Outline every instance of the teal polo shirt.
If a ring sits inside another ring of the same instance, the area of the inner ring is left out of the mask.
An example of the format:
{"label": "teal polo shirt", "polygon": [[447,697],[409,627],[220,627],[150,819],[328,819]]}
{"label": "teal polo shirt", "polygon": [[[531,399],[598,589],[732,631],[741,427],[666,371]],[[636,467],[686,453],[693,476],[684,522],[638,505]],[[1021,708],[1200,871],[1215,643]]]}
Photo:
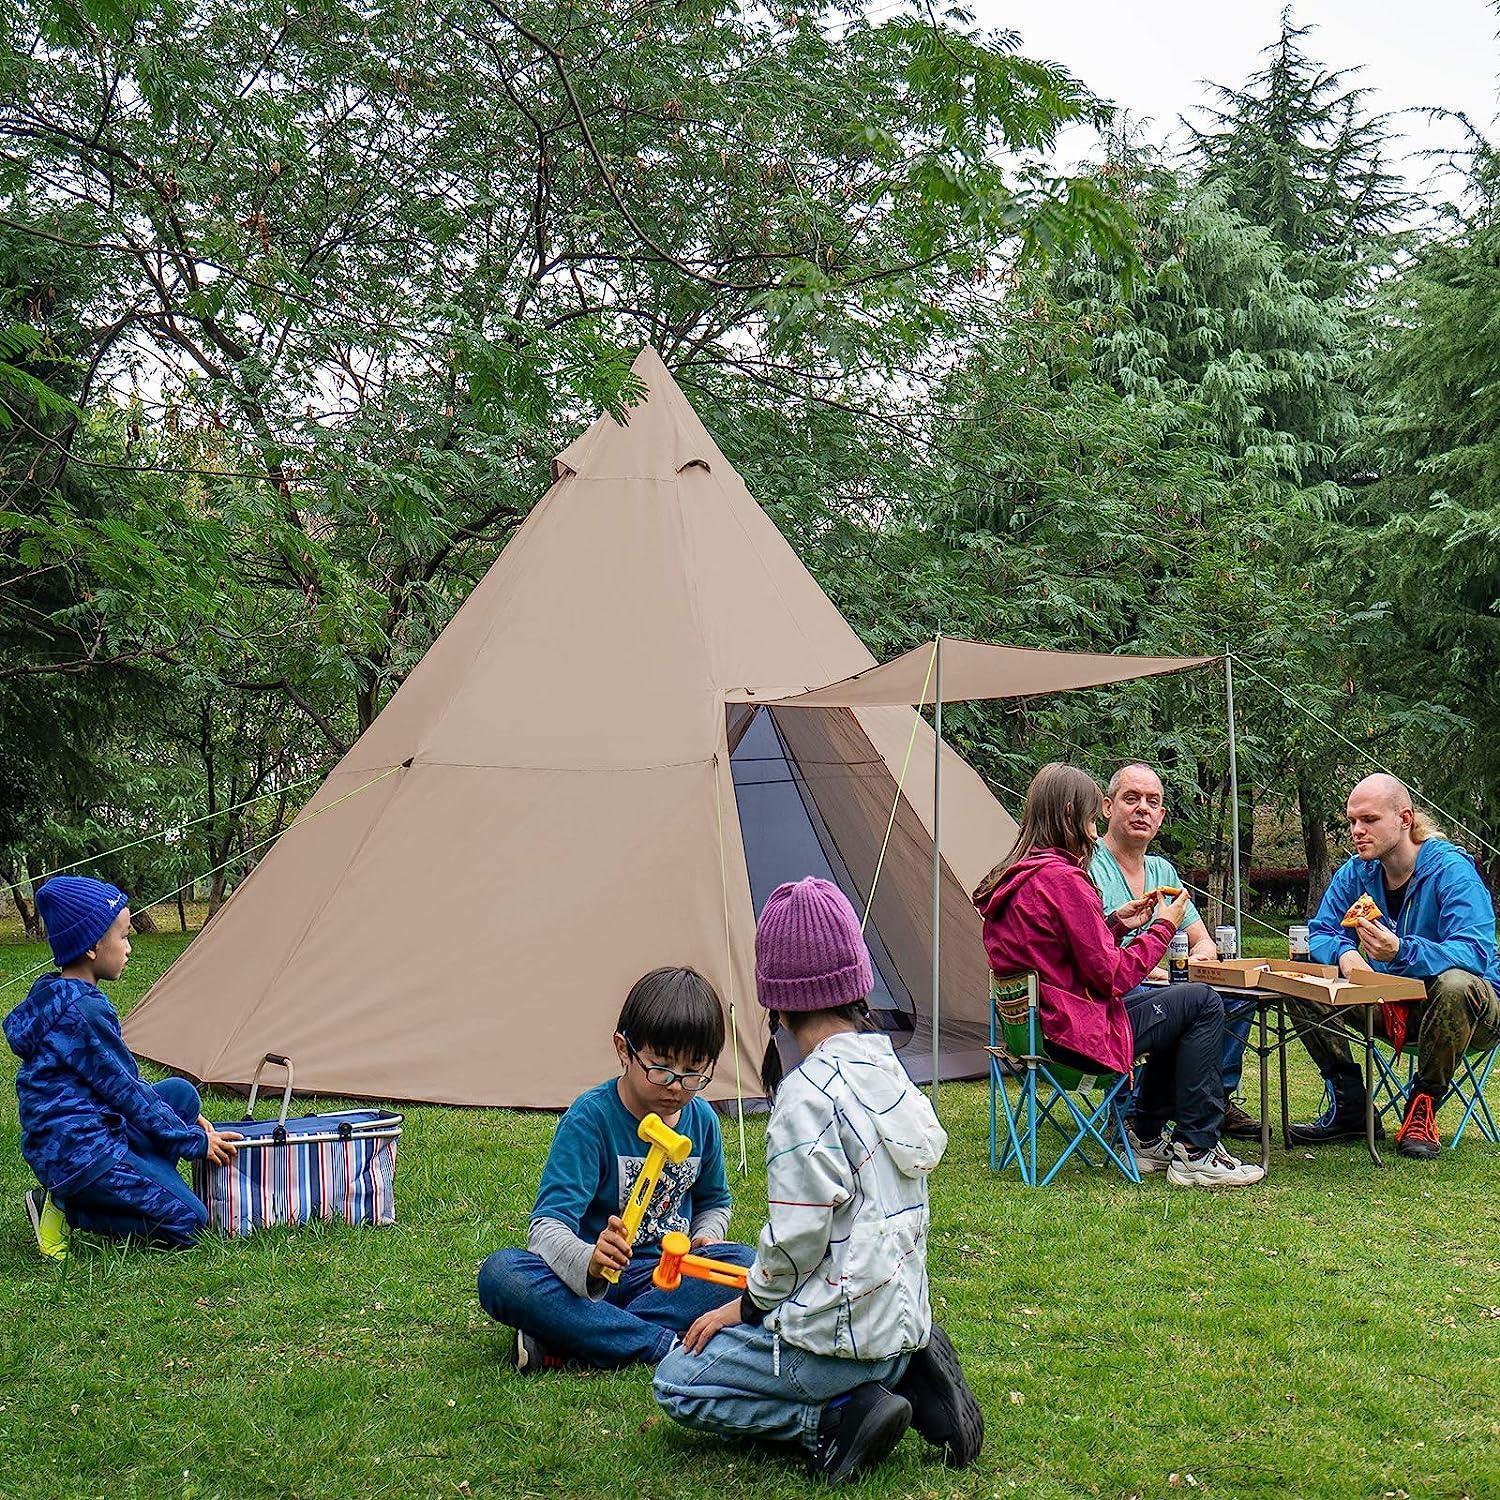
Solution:
{"label": "teal polo shirt", "polygon": [[[1106,916],[1136,898],[1114,856],[1102,840],[1096,846],[1089,868],[1090,878],[1100,894]],[[1145,857],[1145,890],[1163,886],[1182,888],[1184,883],[1172,863],[1163,856],[1148,853]],[[1195,905],[1189,900],[1182,931],[1201,919]]]}

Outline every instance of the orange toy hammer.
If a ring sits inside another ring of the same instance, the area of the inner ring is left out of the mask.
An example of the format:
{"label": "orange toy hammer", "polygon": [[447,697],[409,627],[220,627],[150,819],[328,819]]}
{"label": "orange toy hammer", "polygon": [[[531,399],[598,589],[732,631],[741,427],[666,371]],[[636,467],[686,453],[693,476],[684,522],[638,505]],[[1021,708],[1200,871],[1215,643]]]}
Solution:
{"label": "orange toy hammer", "polygon": [[674,1231],[663,1235],[661,1243],[661,1255],[652,1277],[653,1283],[659,1289],[671,1291],[679,1288],[683,1274],[713,1283],[743,1290],[746,1286],[748,1273],[745,1268],[711,1258],[690,1254],[691,1242],[686,1234]]}
{"label": "orange toy hammer", "polygon": [[[625,1239],[633,1246],[646,1211],[655,1192],[662,1170],[668,1161],[678,1164],[686,1159],[693,1147],[690,1138],[673,1131],[654,1112],[648,1114],[640,1121],[637,1132],[640,1139],[649,1143],[650,1147],[621,1215]],[[606,1267],[602,1273],[605,1280],[618,1284],[620,1271]]]}

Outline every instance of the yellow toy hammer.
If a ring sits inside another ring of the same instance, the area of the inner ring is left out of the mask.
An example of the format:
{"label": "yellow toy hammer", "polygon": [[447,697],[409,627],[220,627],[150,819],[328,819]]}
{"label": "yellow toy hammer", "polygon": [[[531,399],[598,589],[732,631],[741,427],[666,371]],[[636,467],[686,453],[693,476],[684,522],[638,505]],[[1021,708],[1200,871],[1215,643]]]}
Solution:
{"label": "yellow toy hammer", "polygon": [[[646,1114],[638,1126],[638,1136],[650,1146],[642,1167],[634,1182],[630,1196],[620,1216],[624,1226],[624,1238],[633,1246],[642,1220],[654,1194],[663,1168],[668,1161],[677,1164],[685,1160],[690,1153],[692,1145],[690,1138],[672,1131],[655,1112]],[[605,1268],[602,1273],[607,1282],[618,1283],[621,1272],[612,1268]]]}

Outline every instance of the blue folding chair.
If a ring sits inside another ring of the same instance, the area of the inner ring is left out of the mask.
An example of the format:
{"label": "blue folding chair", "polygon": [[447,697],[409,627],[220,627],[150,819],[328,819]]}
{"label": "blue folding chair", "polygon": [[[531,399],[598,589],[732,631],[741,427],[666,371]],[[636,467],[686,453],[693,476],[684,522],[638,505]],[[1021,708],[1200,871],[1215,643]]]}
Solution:
{"label": "blue folding chair", "polygon": [[[991,974],[989,1037],[990,1166],[998,1172],[1015,1163],[1026,1186],[1035,1187],[1049,1184],[1072,1155],[1093,1164],[1085,1143],[1092,1144],[1133,1183],[1142,1180],[1125,1133],[1124,1106],[1129,1097],[1129,1075],[1103,1070],[1092,1074],[1055,1062],[1044,1053],[1038,1019],[1038,978],[1034,972],[1004,977]],[[1062,1141],[1060,1153],[1039,1177],[1038,1137],[1046,1126]],[[1002,1145],[999,1122],[1003,1113],[1006,1136]]]}
{"label": "blue folding chair", "polygon": [[[1486,1089],[1500,1055],[1500,1043],[1487,1049],[1471,1049],[1461,1057],[1447,1097],[1463,1106],[1458,1125],[1448,1143],[1451,1150],[1457,1147],[1471,1122],[1475,1123],[1483,1138],[1493,1144],[1500,1144],[1500,1127],[1486,1096]],[[1378,1117],[1399,1127],[1404,1118],[1417,1065],[1415,1046],[1409,1046],[1404,1053],[1404,1062],[1377,1040],[1374,1053],[1374,1093]],[[1325,1105],[1331,1107],[1332,1088],[1325,1084]]]}

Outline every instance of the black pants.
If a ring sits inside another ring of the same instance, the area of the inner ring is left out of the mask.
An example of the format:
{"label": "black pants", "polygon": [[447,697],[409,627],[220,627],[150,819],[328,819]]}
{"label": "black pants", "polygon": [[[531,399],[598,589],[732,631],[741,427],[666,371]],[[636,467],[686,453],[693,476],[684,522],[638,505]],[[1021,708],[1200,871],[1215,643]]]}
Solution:
{"label": "black pants", "polygon": [[1133,1128],[1142,1141],[1154,1140],[1170,1120],[1176,1120],[1174,1139],[1196,1155],[1219,1142],[1223,1114],[1222,1057],[1224,1030],[1223,1001],[1217,991],[1202,982],[1153,987],[1142,986],[1123,997],[1132,1026],[1135,1050],[1147,1059],[1140,1074]]}
{"label": "black pants", "polygon": [[[1141,987],[1122,997],[1132,1026],[1135,1055],[1146,1054],[1147,1061],[1137,1073],[1138,1085],[1133,1127],[1141,1141],[1153,1141],[1172,1119],[1176,1121],[1174,1139],[1195,1155],[1218,1144],[1223,1116],[1222,1056],[1224,1032],[1223,1001],[1217,991],[1202,982]],[[1045,1050],[1060,1062],[1089,1071],[1098,1070],[1098,1063],[1048,1043]]]}

